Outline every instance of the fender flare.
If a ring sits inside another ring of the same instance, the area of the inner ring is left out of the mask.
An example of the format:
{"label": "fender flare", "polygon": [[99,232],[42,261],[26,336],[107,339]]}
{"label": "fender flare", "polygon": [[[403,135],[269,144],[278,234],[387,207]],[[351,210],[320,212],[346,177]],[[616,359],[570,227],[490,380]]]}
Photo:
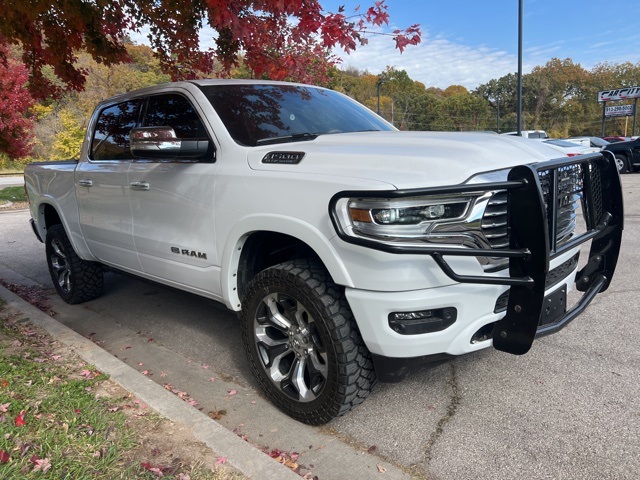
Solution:
{"label": "fender flare", "polygon": [[70,242],[75,252],[81,259],[91,261],[97,261],[91,253],[81,232],[79,222],[70,222],[63,213],[63,209],[53,196],[46,194],[40,197],[37,202],[36,208],[31,210],[37,212],[37,217],[33,219],[39,234],[43,241],[46,239],[45,213],[45,209],[49,207],[53,208],[57,214],[66,232]]}
{"label": "fender flare", "polygon": [[[249,215],[234,224],[227,238],[221,260],[221,289],[225,304],[230,310],[238,311],[242,308],[237,288],[237,271],[242,251],[242,247],[251,234],[260,231],[265,231],[289,235],[305,243],[316,253],[327,269],[336,284],[353,288],[353,283],[346,267],[328,238],[316,227],[299,219],[277,214]],[[273,226],[278,225],[277,231]]]}

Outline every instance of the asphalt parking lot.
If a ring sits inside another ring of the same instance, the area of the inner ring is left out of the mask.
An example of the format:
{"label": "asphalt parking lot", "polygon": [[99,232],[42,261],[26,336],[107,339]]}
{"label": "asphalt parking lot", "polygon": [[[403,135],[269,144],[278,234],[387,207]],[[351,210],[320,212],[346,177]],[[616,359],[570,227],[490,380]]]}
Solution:
{"label": "asphalt parking lot", "polygon": [[[277,412],[260,394],[244,358],[236,316],[214,302],[161,286],[114,274],[108,274],[104,297],[80,306],[67,306],[52,295],[52,307],[56,320],[74,329],[137,370],[152,370],[150,378],[160,384],[169,383],[188,393],[206,410],[226,410],[219,424],[260,444],[298,452],[320,480],[349,478],[508,479],[637,479],[640,468],[640,363],[638,310],[640,229],[640,173],[622,176],[625,199],[625,230],[617,273],[608,291],[595,299],[588,311],[560,333],[537,341],[530,353],[519,358],[490,349],[438,365],[422,367],[400,384],[381,384],[359,408],[321,428],[306,427]],[[0,278],[10,282],[50,285],[43,249],[28,227],[28,211],[3,211],[0,215]]]}

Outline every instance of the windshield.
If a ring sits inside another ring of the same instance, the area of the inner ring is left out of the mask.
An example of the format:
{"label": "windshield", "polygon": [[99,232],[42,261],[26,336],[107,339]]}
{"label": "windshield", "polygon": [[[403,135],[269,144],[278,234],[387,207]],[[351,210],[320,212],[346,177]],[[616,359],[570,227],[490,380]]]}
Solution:
{"label": "windshield", "polygon": [[546,140],[542,143],[547,143],[562,147],[568,147],[575,148],[579,146],[577,144],[568,141],[557,139],[553,139],[551,140]]}
{"label": "windshield", "polygon": [[275,143],[277,138],[283,141],[297,141],[314,139],[319,135],[326,134],[365,131],[388,131],[394,128],[360,104],[337,92],[310,86],[286,85],[272,85],[232,84],[230,85],[212,85],[200,87],[209,100],[232,137],[238,143],[250,146],[268,143]]}

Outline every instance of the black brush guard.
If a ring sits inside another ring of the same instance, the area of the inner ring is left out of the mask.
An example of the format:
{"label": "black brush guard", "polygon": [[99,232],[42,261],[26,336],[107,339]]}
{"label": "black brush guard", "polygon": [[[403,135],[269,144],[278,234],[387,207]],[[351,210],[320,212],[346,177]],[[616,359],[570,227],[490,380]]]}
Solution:
{"label": "black brush guard", "polygon": [[[582,313],[597,294],[607,289],[613,276],[618,258],[623,227],[623,200],[619,175],[613,155],[603,152],[514,167],[509,173],[507,181],[477,184],[467,184],[448,187],[377,192],[347,191],[336,194],[330,202],[329,211],[336,231],[344,241],[396,254],[429,254],[447,276],[461,283],[510,285],[509,299],[505,317],[495,323],[493,331],[493,344],[496,349],[520,355],[528,351],[536,337],[557,332]],[[398,198],[411,196],[478,192],[504,190],[508,193],[508,224],[510,244],[508,249],[487,249],[446,247],[434,245],[416,246],[395,245],[348,235],[343,231],[337,218],[336,205],[340,199],[353,197]],[[542,325],[540,321],[545,301],[545,287],[551,259],[592,240],[588,261],[576,274],[576,289],[584,293],[576,304],[550,323]],[[558,246],[556,236],[558,228],[559,188],[562,173],[572,169],[578,172],[586,231],[572,237],[568,242]],[[464,256],[509,258],[509,277],[487,275],[477,276],[458,275],[447,262],[445,256]],[[545,178],[545,193],[540,182],[541,175]]]}

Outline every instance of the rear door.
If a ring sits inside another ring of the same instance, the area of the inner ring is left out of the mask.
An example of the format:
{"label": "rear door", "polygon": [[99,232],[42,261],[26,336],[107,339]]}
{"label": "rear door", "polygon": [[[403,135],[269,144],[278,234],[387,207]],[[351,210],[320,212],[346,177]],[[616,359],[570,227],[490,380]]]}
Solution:
{"label": "rear door", "polygon": [[81,229],[92,254],[102,262],[128,270],[141,271],[133,238],[133,224],[130,206],[128,177],[128,173],[132,160],[129,145],[130,130],[137,125],[141,111],[142,101],[135,99],[108,106],[99,112],[90,148],[88,161],[80,162],[76,170],[75,178]]}
{"label": "rear door", "polygon": [[169,126],[174,129],[177,137],[181,139],[209,141],[209,151],[198,158],[188,158],[134,159],[129,172],[130,199],[133,222],[133,234],[141,265],[146,275],[210,297],[218,297],[220,290],[219,270],[215,247],[214,182],[216,167],[213,142],[202,120],[203,116],[188,97],[178,93],[164,93],[148,97],[142,123],[142,127]]}

